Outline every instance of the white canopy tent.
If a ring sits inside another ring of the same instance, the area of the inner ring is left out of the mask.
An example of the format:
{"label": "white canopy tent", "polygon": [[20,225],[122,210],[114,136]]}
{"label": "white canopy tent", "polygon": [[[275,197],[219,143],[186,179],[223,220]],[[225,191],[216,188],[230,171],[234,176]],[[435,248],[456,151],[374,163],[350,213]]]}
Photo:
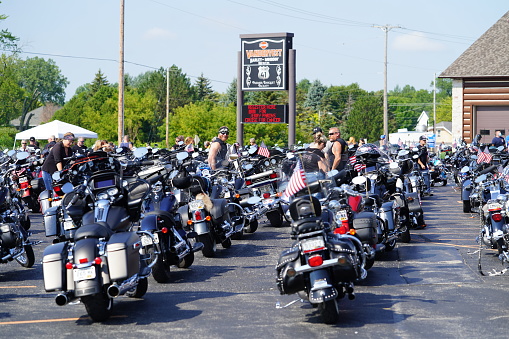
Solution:
{"label": "white canopy tent", "polygon": [[76,138],[83,137],[89,139],[93,139],[98,137],[97,133],[88,130],[75,125],[59,121],[60,120],[55,120],[48,123],[40,125],[30,129],[17,133],[14,140],[27,139],[33,137],[38,140],[46,139],[53,135],[57,138],[63,138],[64,134],[68,132],[72,132]]}

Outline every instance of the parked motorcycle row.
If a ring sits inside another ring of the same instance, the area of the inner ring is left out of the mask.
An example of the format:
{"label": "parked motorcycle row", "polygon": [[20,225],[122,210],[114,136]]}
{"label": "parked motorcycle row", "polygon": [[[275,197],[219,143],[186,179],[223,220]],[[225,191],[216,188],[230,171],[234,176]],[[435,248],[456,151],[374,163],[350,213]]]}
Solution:
{"label": "parked motorcycle row", "polygon": [[506,273],[509,262],[509,155],[502,145],[496,148],[489,145],[475,144],[468,147],[464,145],[460,146],[450,158],[450,162],[453,169],[456,184],[461,194],[463,213],[477,213],[480,227],[479,235],[476,240],[479,244],[479,262],[478,267],[480,274],[485,275],[482,269],[481,260],[481,253],[483,248],[495,250],[504,269],[497,271],[489,272],[490,276]]}
{"label": "parked motorcycle row", "polygon": [[[45,292],[56,293],[55,301],[58,306],[82,303],[93,320],[104,321],[110,316],[114,299],[123,295],[140,299],[147,291],[150,274],[158,284],[169,282],[173,268],[189,268],[194,262],[196,253],[201,251],[203,256],[213,258],[219,250],[226,250],[246,233],[257,232],[260,218],[266,217],[271,226],[280,227],[287,221],[291,228],[291,245],[281,253],[276,266],[276,283],[281,294],[295,294],[317,307],[325,323],[336,323],[339,317],[338,300],[346,296],[351,300],[355,299],[354,284],[365,278],[378,257],[394,249],[398,241],[407,243],[411,241],[410,229],[424,228],[425,224],[421,201],[425,189],[422,174],[416,167],[413,150],[402,150],[397,153],[384,152],[372,143],[350,149],[351,163],[345,170],[326,173],[307,173],[302,169],[301,154],[304,150],[272,149],[269,157],[259,156],[254,148],[241,152],[233,148],[219,170],[212,171],[206,163],[207,153],[201,151],[191,152],[138,148],[131,152],[120,149],[114,153],[99,151],[72,157],[62,171],[53,175],[54,191],[46,191],[38,173],[41,161],[27,153],[11,151],[3,155],[1,167],[0,226],[1,263],[17,260],[24,267],[31,267],[35,260],[30,239],[28,210],[42,213],[45,234],[53,243],[45,248],[42,260]],[[448,170],[446,166],[435,161],[435,171]]]}

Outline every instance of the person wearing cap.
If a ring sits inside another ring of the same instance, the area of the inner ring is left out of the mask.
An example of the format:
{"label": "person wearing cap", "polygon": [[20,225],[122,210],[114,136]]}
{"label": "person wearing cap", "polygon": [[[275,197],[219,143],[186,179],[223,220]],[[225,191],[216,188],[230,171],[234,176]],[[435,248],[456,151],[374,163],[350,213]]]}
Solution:
{"label": "person wearing cap", "polygon": [[28,148],[31,148],[34,152],[36,149],[40,149],[40,148],[37,143],[35,137],[31,136],[33,137],[30,137],[29,141]]}
{"label": "person wearing cap", "polygon": [[218,136],[212,140],[212,142],[209,151],[208,159],[208,163],[212,170],[215,170],[221,167],[222,161],[226,160],[226,155],[228,150],[228,146],[226,142],[229,136],[229,130],[227,126],[222,126],[218,132]]}
{"label": "person wearing cap", "polygon": [[72,152],[71,147],[73,143],[75,138],[73,133],[69,132],[66,132],[63,137],[62,140],[54,145],[46,158],[42,166],[42,175],[46,190],[53,190],[52,181],[52,174],[57,171],[62,171],[64,166],[65,158],[72,157]]}
{"label": "person wearing cap", "polygon": [[418,150],[418,156],[417,161],[420,170],[423,176],[426,187],[426,191],[425,194],[432,196],[430,183],[429,162],[429,156],[426,144],[428,138],[423,134],[419,139],[419,145],[417,146]]}

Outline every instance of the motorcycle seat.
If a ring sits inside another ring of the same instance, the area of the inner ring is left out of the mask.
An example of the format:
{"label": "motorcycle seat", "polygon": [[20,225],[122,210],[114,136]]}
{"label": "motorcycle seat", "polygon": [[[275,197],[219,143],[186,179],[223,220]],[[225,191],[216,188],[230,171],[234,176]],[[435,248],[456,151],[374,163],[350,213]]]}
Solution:
{"label": "motorcycle seat", "polygon": [[291,232],[292,236],[297,235],[303,234],[311,232],[318,231],[323,229],[323,225],[321,221],[321,217],[309,217],[311,218],[307,218],[301,219],[291,223],[292,230]]}
{"label": "motorcycle seat", "polygon": [[114,232],[108,227],[106,223],[94,223],[92,224],[84,225],[77,230],[75,234],[75,241],[86,238],[104,238],[108,239]]}

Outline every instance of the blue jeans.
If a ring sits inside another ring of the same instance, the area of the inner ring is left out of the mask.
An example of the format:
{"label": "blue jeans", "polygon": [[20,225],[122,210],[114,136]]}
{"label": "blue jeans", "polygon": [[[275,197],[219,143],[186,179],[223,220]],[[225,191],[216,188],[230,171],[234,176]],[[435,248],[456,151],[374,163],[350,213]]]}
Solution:
{"label": "blue jeans", "polygon": [[50,173],[45,171],[42,171],[42,176],[46,190],[52,191],[53,190],[52,181],[52,177]]}
{"label": "blue jeans", "polygon": [[431,189],[430,180],[431,182],[429,170],[425,169],[427,170],[421,170],[421,173],[423,177],[426,188],[426,193],[430,193]]}

